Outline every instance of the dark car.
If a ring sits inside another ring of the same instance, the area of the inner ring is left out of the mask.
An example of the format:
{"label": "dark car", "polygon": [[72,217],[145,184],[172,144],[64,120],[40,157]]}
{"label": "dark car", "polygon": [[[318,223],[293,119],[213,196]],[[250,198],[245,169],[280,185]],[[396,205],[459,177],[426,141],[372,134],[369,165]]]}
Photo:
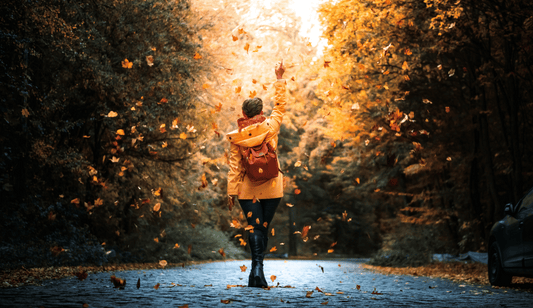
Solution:
{"label": "dark car", "polygon": [[533,277],[533,188],[515,205],[507,204],[505,208],[505,217],[501,220],[495,223],[490,232],[488,268],[489,280],[492,285],[501,286],[509,285],[513,276]]}

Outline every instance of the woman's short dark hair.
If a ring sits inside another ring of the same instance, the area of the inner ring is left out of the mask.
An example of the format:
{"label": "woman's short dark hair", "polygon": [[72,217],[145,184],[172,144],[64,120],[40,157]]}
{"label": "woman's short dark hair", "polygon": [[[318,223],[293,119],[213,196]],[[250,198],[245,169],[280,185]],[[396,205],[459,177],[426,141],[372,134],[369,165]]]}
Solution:
{"label": "woman's short dark hair", "polygon": [[261,113],[261,112],[263,108],[263,104],[262,100],[258,97],[253,98],[245,100],[242,105],[242,109],[245,115],[249,118],[251,118]]}

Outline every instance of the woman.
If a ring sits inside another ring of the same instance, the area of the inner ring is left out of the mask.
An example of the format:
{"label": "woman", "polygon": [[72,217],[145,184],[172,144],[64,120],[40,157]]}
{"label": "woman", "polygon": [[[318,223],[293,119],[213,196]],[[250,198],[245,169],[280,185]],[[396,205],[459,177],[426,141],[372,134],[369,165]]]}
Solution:
{"label": "woman", "polygon": [[242,163],[242,149],[257,146],[267,141],[274,150],[276,150],[278,141],[278,135],[285,110],[286,100],[285,94],[286,90],[286,84],[283,76],[285,69],[282,61],[275,71],[277,79],[275,86],[275,104],[271,116],[267,118],[263,116],[263,106],[261,98],[246,99],[242,105],[242,111],[243,117],[238,120],[239,129],[228,133],[227,137],[231,144],[229,163],[230,169],[228,173],[228,193],[230,206],[234,204],[237,197],[242,209],[247,218],[248,224],[254,227],[249,234],[249,244],[252,255],[252,266],[248,283],[248,287],[268,287],[263,271],[263,253],[267,246],[268,238],[268,230],[276,209],[283,195],[283,176],[280,171],[277,177],[259,182],[252,182],[246,173]]}

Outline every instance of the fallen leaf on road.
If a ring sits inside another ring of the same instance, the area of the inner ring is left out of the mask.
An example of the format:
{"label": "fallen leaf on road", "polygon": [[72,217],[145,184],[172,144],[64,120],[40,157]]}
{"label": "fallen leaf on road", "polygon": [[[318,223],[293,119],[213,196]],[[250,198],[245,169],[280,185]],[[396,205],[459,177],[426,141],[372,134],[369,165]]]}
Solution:
{"label": "fallen leaf on road", "polygon": [[325,291],[324,295],[329,296],[334,296],[334,294],[326,292]]}
{"label": "fallen leaf on road", "polygon": [[360,285],[356,285],[357,290],[360,290],[361,288],[361,286]]}
{"label": "fallen leaf on road", "polygon": [[324,293],[323,292],[318,286],[314,289],[317,290],[319,292],[320,292]]}
{"label": "fallen leaf on road", "polygon": [[231,303],[231,300],[221,300],[221,303],[227,304]]}
{"label": "fallen leaf on road", "polygon": [[374,289],[371,293],[371,294],[376,295],[383,295],[383,293],[381,293],[377,292],[376,288],[374,288]]}
{"label": "fallen leaf on road", "polygon": [[79,271],[81,272],[76,272],[75,274],[80,281],[82,281],[87,278],[88,275],[86,271]]}
{"label": "fallen leaf on road", "polygon": [[110,278],[112,282],[113,283],[115,288],[123,288],[126,284],[126,280],[124,279],[118,278],[114,275],[113,274]]}
{"label": "fallen leaf on road", "polygon": [[157,283],[153,288],[156,290],[158,290],[159,286],[160,288],[160,283]]}
{"label": "fallen leaf on road", "polygon": [[186,305],[178,306],[178,308],[189,308],[188,304],[184,304]]}
{"label": "fallen leaf on road", "polygon": [[326,305],[330,302],[328,301],[324,302],[322,302],[321,305]]}
{"label": "fallen leaf on road", "polygon": [[308,298],[310,298],[312,295],[314,291],[307,291],[306,296]]}

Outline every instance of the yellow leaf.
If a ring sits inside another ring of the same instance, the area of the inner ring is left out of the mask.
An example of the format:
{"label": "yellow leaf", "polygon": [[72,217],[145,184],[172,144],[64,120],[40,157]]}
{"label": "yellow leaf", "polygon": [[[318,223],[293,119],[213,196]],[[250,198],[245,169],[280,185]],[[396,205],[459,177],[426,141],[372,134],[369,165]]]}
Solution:
{"label": "yellow leaf", "polygon": [[181,133],[180,136],[180,138],[185,140],[186,138],[187,140],[187,134],[185,133]]}
{"label": "yellow leaf", "polygon": [[118,129],[116,133],[119,135],[125,135],[125,133],[123,129],[119,129],[119,131]]}
{"label": "yellow leaf", "polygon": [[107,116],[108,117],[114,117],[118,116],[118,113],[114,112],[115,111],[110,111]]}
{"label": "yellow leaf", "polygon": [[202,56],[197,52],[196,52],[193,58],[197,60],[202,58]]}
{"label": "yellow leaf", "polygon": [[121,62],[123,68],[131,69],[133,64],[133,63],[128,61],[128,59],[125,59],[125,60]]}
{"label": "yellow leaf", "polygon": [[203,89],[208,89],[209,87],[210,86],[206,83],[205,82],[202,86]]}

